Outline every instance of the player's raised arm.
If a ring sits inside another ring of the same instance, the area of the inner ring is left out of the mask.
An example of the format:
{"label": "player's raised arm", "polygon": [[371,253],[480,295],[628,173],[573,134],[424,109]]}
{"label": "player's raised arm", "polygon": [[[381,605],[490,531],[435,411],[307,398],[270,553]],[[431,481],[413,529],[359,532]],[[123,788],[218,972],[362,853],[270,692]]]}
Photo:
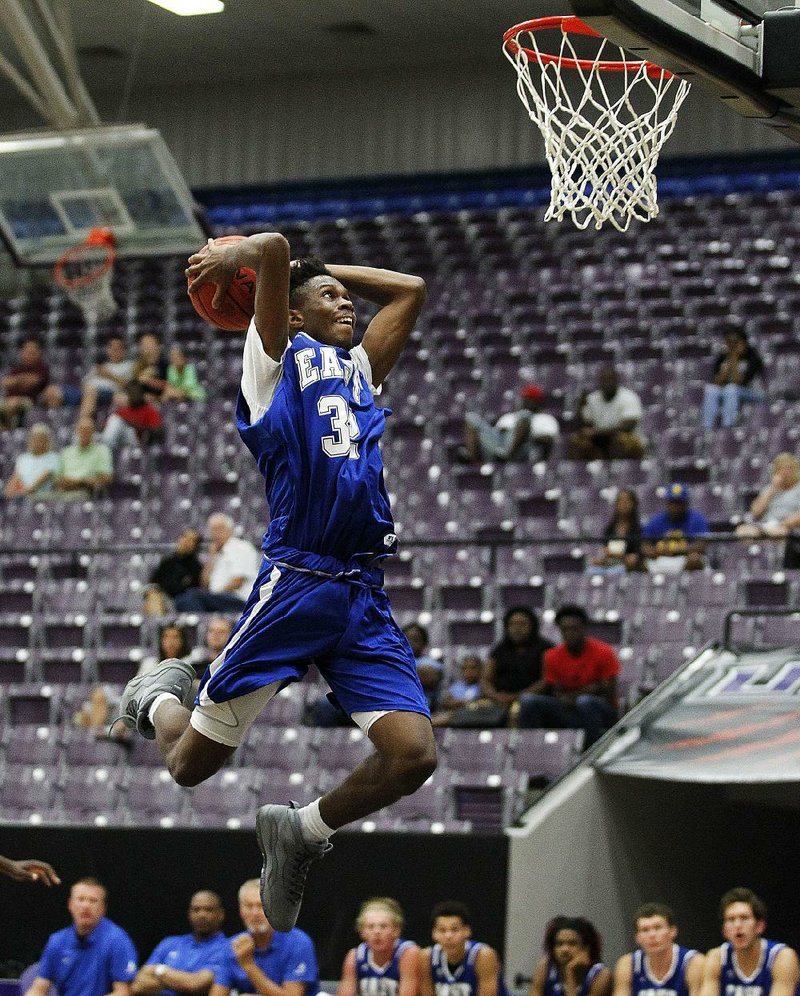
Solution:
{"label": "player's raised arm", "polygon": [[358,989],[358,981],[356,965],[356,949],[350,949],[347,954],[344,961],[341,975],[341,979],[337,988],[337,996],[356,996]]}
{"label": "player's raised arm", "polygon": [[417,954],[418,962],[419,991],[422,996],[435,996],[435,988],[432,976],[431,963],[432,948],[428,947],[419,949]]}
{"label": "player's raised arm", "polygon": [[382,307],[367,327],[362,343],[370,361],[373,375],[373,385],[379,386],[395,364],[412,330],[426,298],[425,282],[419,277],[371,267],[327,265],[330,274],[338,280],[352,293]]}
{"label": "player's raised arm", "polygon": [[244,265],[256,271],[255,324],[266,353],[274,360],[280,360],[286,347],[288,335],[290,251],[288,241],[278,233],[261,233],[230,244],[211,241],[201,251],[191,256],[186,273],[190,280],[189,294],[193,293],[205,283],[214,283],[218,286],[211,305],[216,308],[221,306],[225,292],[237,270]]}
{"label": "player's raised arm", "polygon": [[488,944],[480,949],[475,959],[475,968],[478,985],[476,996],[497,996],[499,987],[499,980],[500,966],[497,954]]}

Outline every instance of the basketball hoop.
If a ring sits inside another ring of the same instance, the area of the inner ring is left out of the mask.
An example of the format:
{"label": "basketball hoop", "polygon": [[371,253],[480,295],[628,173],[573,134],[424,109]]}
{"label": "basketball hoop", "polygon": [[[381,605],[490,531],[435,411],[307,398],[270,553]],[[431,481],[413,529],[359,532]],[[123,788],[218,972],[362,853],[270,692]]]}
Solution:
{"label": "basketball hoop", "polygon": [[87,321],[94,322],[106,320],[115,314],[117,307],[111,291],[111,283],[115,258],[115,238],[112,231],[106,228],[93,228],[84,241],[64,252],[54,264],[54,279],[72,302],[81,308]]}
{"label": "basketball hoop", "polygon": [[[620,231],[627,230],[633,218],[646,222],[658,215],[655,169],[661,148],[673,132],[681,105],[691,84],[648,61],[631,61],[625,50],[608,41],[575,16],[556,16],[536,19],[513,26],[504,34],[503,51],[517,72],[517,93],[544,137],[546,157],[553,173],[550,204],[544,219],[561,221],[568,213],[578,228],[585,229],[592,221],[598,230],[607,221]],[[579,57],[572,35],[599,41],[593,58]],[[560,43],[553,41],[552,30],[560,30]]]}

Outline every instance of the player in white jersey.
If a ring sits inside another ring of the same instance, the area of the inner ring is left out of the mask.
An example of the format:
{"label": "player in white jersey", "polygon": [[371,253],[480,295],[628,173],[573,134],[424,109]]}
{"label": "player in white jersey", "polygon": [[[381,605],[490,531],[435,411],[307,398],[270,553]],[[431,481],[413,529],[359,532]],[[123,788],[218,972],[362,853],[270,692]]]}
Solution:
{"label": "player in white jersey", "polygon": [[700,996],[794,996],[800,974],[797,953],[783,943],[769,940],[762,937],[766,924],[766,905],[751,889],[738,887],[728,891],[720,900],[720,913],[725,944],[708,951]]}
{"label": "player in white jersey", "polygon": [[615,965],[613,996],[699,996],[705,958],[698,952],[676,944],[677,928],[672,910],[664,904],[649,903],[639,907],[634,916],[636,950],[621,957]]}
{"label": "player in white jersey", "polygon": [[418,959],[419,948],[415,943],[400,938],[404,922],[403,910],[396,900],[386,897],[376,897],[362,904],[356,922],[356,927],[362,942],[347,953],[343,964],[342,977],[337,990],[337,996],[419,996]]}

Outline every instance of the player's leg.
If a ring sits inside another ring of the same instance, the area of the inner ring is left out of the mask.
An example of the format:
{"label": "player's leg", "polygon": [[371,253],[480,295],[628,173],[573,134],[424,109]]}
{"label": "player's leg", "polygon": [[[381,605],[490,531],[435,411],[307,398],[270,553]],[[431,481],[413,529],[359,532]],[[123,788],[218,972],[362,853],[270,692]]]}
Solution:
{"label": "player's leg", "polygon": [[358,765],[342,783],[322,797],[319,803],[320,815],[327,826],[334,830],[356,820],[363,818],[417,790],[437,768],[436,747],[430,719],[421,713],[389,712],[374,722],[369,731],[369,737],[376,749],[374,754]]}

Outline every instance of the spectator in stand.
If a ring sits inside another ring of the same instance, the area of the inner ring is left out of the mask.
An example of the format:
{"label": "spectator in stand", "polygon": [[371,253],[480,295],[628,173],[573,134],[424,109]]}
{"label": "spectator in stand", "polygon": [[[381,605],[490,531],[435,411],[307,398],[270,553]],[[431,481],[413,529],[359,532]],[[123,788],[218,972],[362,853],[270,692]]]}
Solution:
{"label": "spectator in stand", "polygon": [[464,655],[461,665],[461,677],[449,685],[440,700],[439,704],[442,711],[435,713],[432,717],[432,725],[437,726],[447,726],[456,710],[478,700],[482,697],[481,679],[483,667],[480,657],[473,654]]}
{"label": "spectator in stand", "polygon": [[52,496],[55,482],[59,474],[61,463],[59,454],[52,450],[52,433],[45,423],[36,423],[30,429],[27,439],[27,451],[16,456],[13,473],[6,483],[4,491],[5,498],[26,497],[35,500]]}
{"label": "spectator in stand", "polygon": [[635,392],[619,384],[617,372],[613,367],[607,366],[600,370],[597,389],[581,396],[577,408],[582,427],[569,438],[568,453],[569,458],[582,460],[642,458],[646,449],[644,441],[636,432],[642,415],[641,401]]}
{"label": "spectator in stand", "polygon": [[586,733],[585,748],[591,746],[617,719],[616,682],[621,668],[616,653],[609,644],[587,635],[588,615],[581,606],[564,604],[556,613],[555,620],[564,642],[545,651],[542,678],[533,689],[520,697],[519,726],[526,728],[582,728]]}
{"label": "spectator in stand", "polygon": [[168,362],[163,353],[163,348],[157,336],[151,333],[143,333],[138,340],[138,353],[134,366],[133,378],[141,385],[148,400],[157,401],[162,399],[168,383]]}
{"label": "spectator in stand", "polygon": [[180,347],[175,344],[170,351],[167,372],[167,386],[162,395],[162,400],[177,400],[204,401],[207,393],[198,380],[196,370],[193,364],[188,363],[186,355]]}
{"label": "spectator in stand", "polygon": [[201,675],[208,666],[221,654],[227,643],[233,628],[233,619],[223,616],[213,616],[208,621],[205,634],[205,642],[203,646],[195,648],[191,656],[191,662],[197,673]]}
{"label": "spectator in stand", "polygon": [[161,627],[159,631],[159,639],[158,654],[143,658],[138,668],[137,675],[141,675],[156,669],[166,659],[177,659],[193,664],[192,652],[185,629],[175,624],[168,624]]}
{"label": "spectator in stand", "polygon": [[106,917],[106,889],[96,878],[84,878],[72,885],[67,906],[74,922],[70,927],[57,931],[49,937],[39,964],[38,974],[25,996],[47,996],[53,984],[60,996],[129,996],[131,983],[137,972],[137,955],[132,940],[124,930]]}
{"label": "spectator in stand", "polygon": [[183,530],[176,542],[174,552],[161,560],[150,576],[149,583],[143,591],[143,611],[146,616],[164,616],[173,610],[173,599],[185,591],[199,586],[202,572],[202,565],[198,556],[198,552],[202,537],[198,530],[190,527]]}
{"label": "spectator in stand", "polygon": [[107,445],[94,439],[95,427],[92,418],[80,417],[75,428],[76,442],[62,450],[60,461],[60,474],[55,485],[64,498],[77,499],[89,498],[98,491],[108,486],[113,481],[113,465],[111,451]]}
{"label": "spectator in stand", "polygon": [[559,431],[558,423],[552,415],[541,411],[545,398],[544,391],[536,385],[528,384],[521,389],[521,407],[516,411],[503,414],[494,425],[477,413],[468,413],[465,417],[465,442],[458,455],[461,462],[478,464],[484,461],[519,461],[532,457],[536,460],[545,460],[549,455]]}
{"label": "spectator in stand", "polygon": [[698,570],[703,568],[706,545],[705,539],[710,529],[708,521],[702,513],[690,507],[689,488],[681,482],[671,482],[665,490],[665,509],[651,517],[642,528],[642,553],[650,570],[671,573],[683,570]]}
{"label": "spectator in stand", "polygon": [[128,357],[126,343],[122,336],[114,335],[106,342],[106,360],[94,366],[82,383],[81,414],[87,417],[94,417],[98,404],[110,404],[117,393],[123,391],[133,377],[135,364],[134,360]]}
{"label": "spectator in stand", "polygon": [[112,449],[127,446],[146,445],[160,436],[162,422],[161,415],[157,407],[147,400],[142,385],[134,379],[127,385],[123,394],[124,401],[111,414],[101,435],[102,441]]}
{"label": "spectator in stand", "polygon": [[2,397],[0,401],[0,426],[14,428],[19,426],[26,411],[39,400],[50,379],[49,369],[44,359],[42,346],[38,339],[27,336],[21,343],[18,362],[0,381],[2,388]]}
{"label": "spectator in stand", "polygon": [[643,570],[643,563],[641,553],[641,526],[638,497],[635,491],[622,487],[617,493],[611,518],[604,530],[603,537],[605,542],[602,552],[590,560],[593,566],[606,569],[629,570]]}
{"label": "spectator in stand", "polygon": [[785,537],[794,529],[800,526],[800,460],[791,453],[785,452],[777,455],[772,464],[770,481],[751,503],[750,512],[753,521],[740,524],[736,530],[737,536],[747,539],[763,537]]}
{"label": "spectator in stand", "polygon": [[131,989],[133,996],[170,996],[174,994],[207,993],[220,973],[222,964],[228,957],[229,943],[221,929],[225,914],[220,897],[212,891],[200,890],[191,897],[188,913],[192,933],[167,937],[158,944],[145,964],[138,972]]}
{"label": "spectator in stand", "polygon": [[706,431],[712,430],[719,415],[724,428],[732,427],[737,421],[742,402],[756,403],[765,401],[765,393],[759,382],[763,379],[764,364],[759,352],[751,345],[744,330],[731,330],[725,337],[726,351],[717,356],[714,364],[713,381],[705,385],[703,405],[703,426]]}
{"label": "spectator in stand", "polygon": [[503,621],[503,639],[490,650],[486,661],[482,682],[482,696],[509,708],[511,721],[515,723],[521,695],[532,690],[541,679],[543,654],[553,645],[539,635],[539,621],[537,616],[528,606],[512,606],[506,611]]}
{"label": "spectator in stand", "polygon": [[610,996],[613,983],[612,971],[602,962],[602,942],[599,933],[591,922],[581,917],[556,916],[547,926],[544,941],[545,956],[536,964],[528,996],[606,996]]}
{"label": "spectator in stand", "polygon": [[443,663],[426,653],[429,643],[429,634],[426,628],[419,623],[411,623],[404,628],[403,632],[410,646],[415,658],[417,672],[430,708],[435,708],[443,675]]}
{"label": "spectator in stand", "polygon": [[207,525],[210,541],[208,558],[203,568],[199,585],[182,592],[175,597],[175,607],[182,612],[241,612],[257,576],[261,561],[261,553],[248,541],[234,535],[234,524],[230,517],[221,513],[215,513],[208,518]]}

